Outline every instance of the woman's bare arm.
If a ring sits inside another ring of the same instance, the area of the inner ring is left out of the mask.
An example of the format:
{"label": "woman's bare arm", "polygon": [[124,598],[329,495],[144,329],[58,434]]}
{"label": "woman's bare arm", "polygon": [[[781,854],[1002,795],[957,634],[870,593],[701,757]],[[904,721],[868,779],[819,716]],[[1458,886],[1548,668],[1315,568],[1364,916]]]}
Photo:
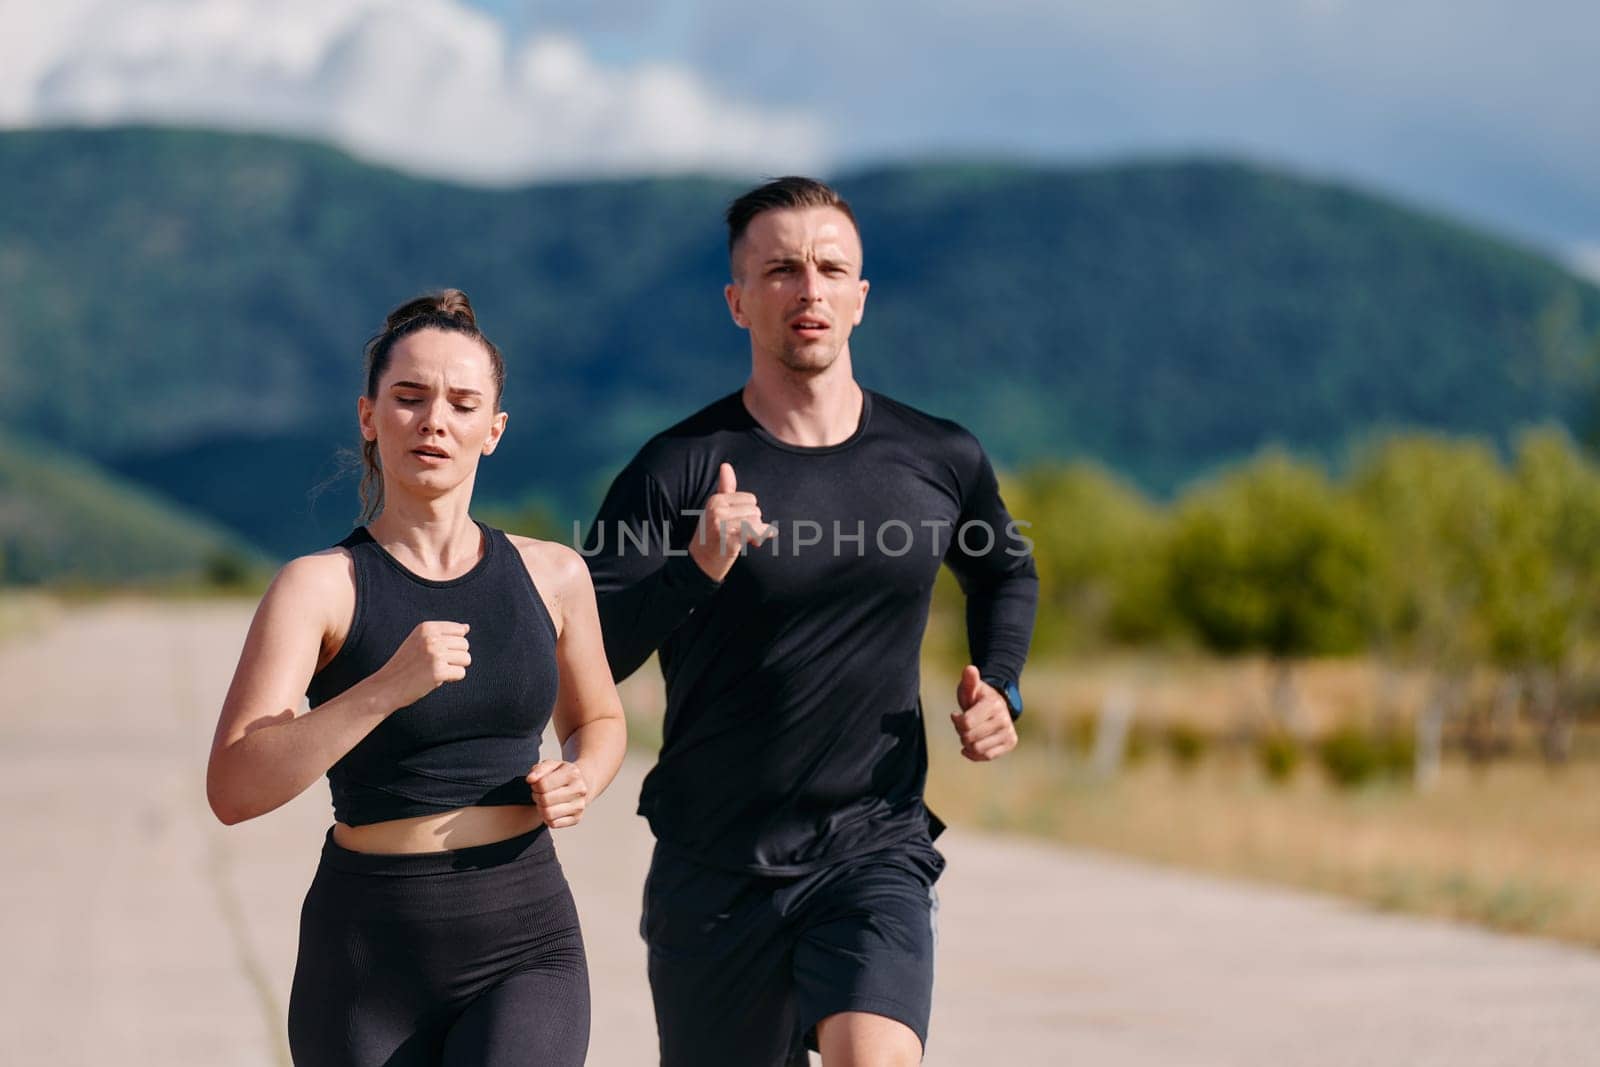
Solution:
{"label": "woman's bare arm", "polygon": [[295,559],[281,570],[259,604],[219,718],[207,771],[207,794],[212,810],[223,823],[233,824],[271,811],[299,795],[389,715],[446,681],[462,677],[470,659],[463,625],[446,622],[423,622],[382,669],[311,711],[300,712],[301,699],[329,641],[341,638],[354,607],[354,582],[348,555],[332,551]]}
{"label": "woman's bare arm", "polygon": [[607,663],[593,587],[587,568],[578,553],[562,545],[519,538],[519,547],[548,605],[556,606],[551,613],[558,627],[557,658],[560,675],[558,698],[551,717],[562,746],[562,760],[542,760],[527,777],[547,825],[555,829],[577,823],[589,801],[599,796],[614,779],[626,751],[626,730],[622,707]]}

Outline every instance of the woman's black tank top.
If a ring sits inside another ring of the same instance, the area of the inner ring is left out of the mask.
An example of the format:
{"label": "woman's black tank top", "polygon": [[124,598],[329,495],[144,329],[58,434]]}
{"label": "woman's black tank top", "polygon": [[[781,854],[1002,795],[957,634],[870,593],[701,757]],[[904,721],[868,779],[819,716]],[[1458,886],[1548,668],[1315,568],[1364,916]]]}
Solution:
{"label": "woman's black tank top", "polygon": [[558,688],[555,627],[518,553],[503,533],[478,522],[483,538],[483,556],[468,573],[450,580],[432,580],[413,575],[359,527],[340,543],[354,558],[355,608],[348,636],[336,656],[310,680],[307,695],[313,709],[381,669],[420,622],[434,620],[466,623],[472,661],[463,680],[445,683],[414,703],[393,712],[328,771],[336,820],[355,826],[473,806],[532,804],[531,790],[523,778],[539,759],[540,737],[550,718]]}

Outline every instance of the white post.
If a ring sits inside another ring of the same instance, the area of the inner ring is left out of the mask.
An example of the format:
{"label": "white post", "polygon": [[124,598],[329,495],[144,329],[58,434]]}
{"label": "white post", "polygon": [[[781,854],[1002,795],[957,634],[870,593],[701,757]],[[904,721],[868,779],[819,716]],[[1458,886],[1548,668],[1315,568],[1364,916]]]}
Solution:
{"label": "white post", "polygon": [[1117,686],[1107,691],[1101,705],[1096,728],[1092,765],[1096,775],[1103,778],[1113,777],[1122,764],[1133,717],[1134,703],[1131,691],[1126,686]]}

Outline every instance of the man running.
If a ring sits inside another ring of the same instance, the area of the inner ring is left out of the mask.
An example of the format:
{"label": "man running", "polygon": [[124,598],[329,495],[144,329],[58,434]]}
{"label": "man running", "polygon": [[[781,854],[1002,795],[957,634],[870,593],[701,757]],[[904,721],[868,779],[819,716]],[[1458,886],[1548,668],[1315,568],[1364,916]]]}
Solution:
{"label": "man running", "polygon": [[727,212],[732,280],[724,292],[733,320],[751,335],[751,373],[745,386],[650,440],[612,484],[584,547],[599,600],[608,659],[619,681],[658,650],[668,693],[663,745],[639,805],[656,837],[642,921],[664,1066],[771,1067],[806,1063],[806,1046],[820,1049],[825,1064],[916,1064],[926,1039],[932,988],[939,824],[922,804],[928,757],[920,703],[919,653],[938,567],[947,562],[965,590],[972,662],[958,680],[954,730],[968,760],[991,761],[1015,747],[1018,688],[1036,608],[1037,580],[1028,545],[1005,510],[991,466],[971,433],[857,385],[848,342],[868,296],[859,233],[849,205],[821,182],[789,176],[736,199]]}

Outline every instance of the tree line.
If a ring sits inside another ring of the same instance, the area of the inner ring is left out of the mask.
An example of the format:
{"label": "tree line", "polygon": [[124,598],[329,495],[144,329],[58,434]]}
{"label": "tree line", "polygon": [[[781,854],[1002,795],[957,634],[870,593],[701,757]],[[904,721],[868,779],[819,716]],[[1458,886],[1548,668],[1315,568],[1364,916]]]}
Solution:
{"label": "tree line", "polygon": [[1125,647],[1197,647],[1221,656],[1260,655],[1275,665],[1271,706],[1286,734],[1298,732],[1293,666],[1308,657],[1366,655],[1393,669],[1424,672],[1430,680],[1427,700],[1415,719],[1418,780],[1426,784],[1436,772],[1445,723],[1468,712],[1468,681],[1475,669],[1492,668],[1498,688],[1492,715],[1524,713],[1535,725],[1545,757],[1558,762],[1570,756],[1581,684],[1600,635],[1600,466],[1559,428],[1528,430],[1505,455],[1481,441],[1415,433],[1391,435],[1363,447],[1335,474],[1276,449],[1193,484],[1171,501],[1158,503],[1094,463],[1037,465],[1007,480],[1003,492],[1012,515],[1029,522],[1042,584],[1034,658],[1087,654]]}

